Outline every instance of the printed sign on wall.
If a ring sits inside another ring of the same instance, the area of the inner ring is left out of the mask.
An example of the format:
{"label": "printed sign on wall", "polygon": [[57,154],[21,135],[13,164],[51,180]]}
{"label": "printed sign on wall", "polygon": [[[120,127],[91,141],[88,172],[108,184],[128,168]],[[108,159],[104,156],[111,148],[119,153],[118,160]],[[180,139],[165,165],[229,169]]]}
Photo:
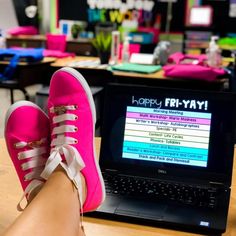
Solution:
{"label": "printed sign on wall", "polygon": [[230,4],[229,15],[231,17],[236,17],[236,0],[230,0]]}
{"label": "printed sign on wall", "polygon": [[192,7],[195,6],[195,7],[200,6],[202,1],[200,0],[187,0],[186,3],[186,9],[185,18],[186,16],[185,21],[185,26],[190,26],[189,22],[190,16],[190,12]]}
{"label": "printed sign on wall", "polygon": [[155,0],[125,0],[127,1],[121,0],[87,0],[88,6],[89,6],[88,13],[88,22],[91,23],[100,21],[101,22],[109,21],[114,23],[121,24],[125,20],[129,20],[136,21],[140,24],[148,22],[152,19],[153,15],[152,11],[155,4]]}

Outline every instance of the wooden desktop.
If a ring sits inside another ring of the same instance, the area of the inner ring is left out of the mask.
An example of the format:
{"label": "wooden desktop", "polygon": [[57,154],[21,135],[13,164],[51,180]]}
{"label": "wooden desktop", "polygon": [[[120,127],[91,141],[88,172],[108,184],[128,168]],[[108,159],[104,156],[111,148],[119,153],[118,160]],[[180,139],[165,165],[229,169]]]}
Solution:
{"label": "wooden desktop", "polygon": [[[219,79],[212,82],[198,80],[169,78],[165,76],[162,70],[151,74],[133,73],[113,71],[112,70],[113,80],[119,83],[149,85],[154,86],[169,87],[184,88],[206,90],[211,90],[218,91],[225,90],[225,88],[229,87],[229,78]],[[94,55],[94,49],[90,39],[78,38],[80,39],[72,40],[74,39],[67,40],[67,46],[66,51],[73,52],[77,55],[81,55],[74,58],[66,58],[57,60],[56,62],[51,64],[52,72],[57,69],[68,65],[69,62],[73,62],[84,60],[98,60],[98,58],[92,57],[84,57]],[[14,46],[27,47],[45,47],[46,41],[46,35],[36,35],[34,36],[6,36],[6,42],[8,47]],[[90,70],[89,74],[93,74],[92,71],[94,70],[96,76],[97,69],[106,70],[106,65],[95,69],[91,67],[85,69]],[[80,70],[82,66],[70,66]]]}
{"label": "wooden desktop", "polygon": [[[170,87],[181,88],[194,89],[207,90],[222,91],[228,86],[229,80],[228,78],[224,78],[209,82],[204,80],[182,79],[178,78],[165,77],[163,69],[154,73],[147,74],[130,72],[116,71],[113,70],[112,73],[114,81],[119,82],[117,83],[132,84],[149,85],[153,86]],[[86,67],[79,63],[89,61],[97,61],[100,59],[96,57],[77,56],[75,57],[70,57],[57,60],[51,64],[51,67],[56,70],[57,69],[65,66],[69,66],[74,68],[78,70],[82,69],[86,69],[91,71],[93,70],[105,70],[109,69],[109,65],[88,66]],[[96,80],[96,75],[97,71],[94,76],[94,80]]]}
{"label": "wooden desktop", "polygon": [[[16,211],[16,206],[22,194],[22,190],[12,163],[11,163],[6,147],[4,139],[0,139],[0,181],[1,185],[0,198],[0,235],[4,230],[5,228],[9,226],[20,213]],[[116,221],[107,220],[87,217],[84,217],[84,224],[86,235],[89,236],[95,235],[98,236],[119,236],[123,235],[128,236],[135,236],[139,235],[150,236],[189,236],[198,235],[200,234],[195,234],[167,229],[134,224]],[[232,185],[231,198],[226,232],[222,236],[232,236],[236,235],[236,173],[236,163],[234,166],[234,172]],[[100,139],[96,137],[96,145],[97,153],[99,153],[100,147]]]}

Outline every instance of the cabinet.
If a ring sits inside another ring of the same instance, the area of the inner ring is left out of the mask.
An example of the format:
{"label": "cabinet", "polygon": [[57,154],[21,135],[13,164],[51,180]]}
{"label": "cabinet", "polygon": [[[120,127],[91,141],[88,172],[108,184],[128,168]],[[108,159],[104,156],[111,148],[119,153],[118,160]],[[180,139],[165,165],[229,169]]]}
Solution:
{"label": "cabinet", "polygon": [[[34,36],[7,36],[6,39],[6,43],[7,47],[12,47],[17,46],[15,47],[35,48],[45,48],[46,38],[44,35],[38,35]],[[96,54],[96,51],[95,51],[91,42],[91,39],[79,39],[77,40],[67,40],[67,44],[66,51],[75,53],[76,55],[87,56],[92,56]]]}

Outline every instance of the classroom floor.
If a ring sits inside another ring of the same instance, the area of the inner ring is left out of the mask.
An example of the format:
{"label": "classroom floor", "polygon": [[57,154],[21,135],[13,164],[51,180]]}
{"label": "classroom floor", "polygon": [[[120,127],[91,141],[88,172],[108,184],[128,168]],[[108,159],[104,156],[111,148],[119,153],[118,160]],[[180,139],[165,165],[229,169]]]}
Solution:
{"label": "classroom floor", "polygon": [[[11,104],[10,101],[10,91],[6,89],[0,89],[0,137],[1,139],[4,135],[4,126],[5,116],[8,109]],[[37,91],[43,86],[41,85],[35,85],[27,88],[27,90],[30,96],[30,100],[34,102],[36,91]],[[24,98],[23,94],[19,91],[14,91],[14,97],[15,101],[23,100]]]}

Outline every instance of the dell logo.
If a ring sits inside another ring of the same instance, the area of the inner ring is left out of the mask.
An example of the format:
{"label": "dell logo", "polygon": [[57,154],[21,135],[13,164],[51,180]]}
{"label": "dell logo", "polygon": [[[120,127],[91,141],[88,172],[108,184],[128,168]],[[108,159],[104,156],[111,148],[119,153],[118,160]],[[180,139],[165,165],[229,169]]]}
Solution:
{"label": "dell logo", "polygon": [[167,174],[167,171],[162,169],[158,169],[158,173],[161,174]]}

